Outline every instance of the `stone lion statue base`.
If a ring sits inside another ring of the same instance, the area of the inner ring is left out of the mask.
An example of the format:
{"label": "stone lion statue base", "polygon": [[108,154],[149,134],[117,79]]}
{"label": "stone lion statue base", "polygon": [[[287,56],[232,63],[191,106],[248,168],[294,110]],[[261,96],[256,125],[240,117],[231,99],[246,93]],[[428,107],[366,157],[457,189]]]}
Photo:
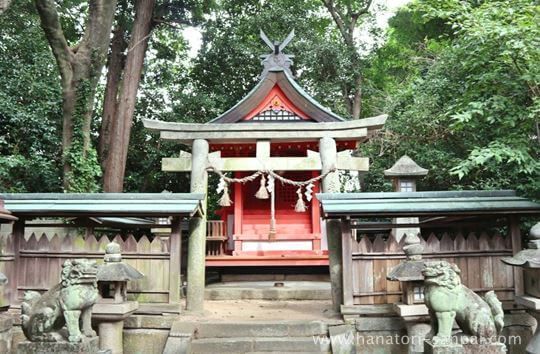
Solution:
{"label": "stone lion statue base", "polygon": [[454,319],[465,335],[474,337],[480,341],[493,339],[500,333],[504,325],[504,315],[501,303],[497,298],[494,292],[490,291],[485,294],[484,299],[462,284],[460,278],[460,269],[454,264],[443,261],[425,262],[425,268],[422,272],[424,276],[425,292],[425,302],[429,310],[432,322],[432,330],[434,334],[433,343],[447,343],[451,338]]}
{"label": "stone lion statue base", "polygon": [[63,327],[67,326],[67,340],[74,343],[82,341],[85,337],[95,337],[96,333],[91,328],[92,307],[98,298],[97,283],[97,262],[83,259],[65,261],[62,268],[61,282],[42,295],[34,291],[25,292],[21,306],[21,319],[23,332],[30,342],[54,342],[65,341],[65,336],[62,332]]}

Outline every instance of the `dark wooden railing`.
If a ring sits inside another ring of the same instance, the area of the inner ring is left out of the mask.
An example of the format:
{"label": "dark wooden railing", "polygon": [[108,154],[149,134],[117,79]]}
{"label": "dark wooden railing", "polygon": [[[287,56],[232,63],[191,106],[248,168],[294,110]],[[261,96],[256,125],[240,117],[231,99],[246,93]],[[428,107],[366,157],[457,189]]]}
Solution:
{"label": "dark wooden railing", "polygon": [[226,243],[228,238],[227,235],[226,223],[221,220],[208,220],[207,223],[207,235],[206,252],[207,256],[218,256],[226,254]]}

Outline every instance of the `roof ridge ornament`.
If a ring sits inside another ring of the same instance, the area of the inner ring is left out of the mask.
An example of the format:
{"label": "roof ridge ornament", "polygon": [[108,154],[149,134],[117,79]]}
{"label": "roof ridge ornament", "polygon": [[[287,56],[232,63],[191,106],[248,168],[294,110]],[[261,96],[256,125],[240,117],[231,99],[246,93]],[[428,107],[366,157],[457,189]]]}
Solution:
{"label": "roof ridge ornament", "polygon": [[294,55],[288,55],[283,53],[283,49],[287,46],[294,37],[294,28],[282,42],[276,41],[271,41],[261,28],[260,32],[260,36],[267,46],[273,51],[271,54],[267,54],[261,55],[262,63],[264,67],[263,72],[261,75],[261,78],[267,75],[269,71],[285,71],[292,76],[292,71],[291,73],[290,67],[293,63]]}

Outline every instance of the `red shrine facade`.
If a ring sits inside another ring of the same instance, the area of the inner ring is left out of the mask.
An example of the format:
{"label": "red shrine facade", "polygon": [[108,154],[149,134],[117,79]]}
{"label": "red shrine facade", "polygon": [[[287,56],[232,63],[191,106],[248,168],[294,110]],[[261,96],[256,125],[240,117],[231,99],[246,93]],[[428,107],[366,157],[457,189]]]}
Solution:
{"label": "red shrine facade", "polygon": [[[282,43],[274,44],[263,38],[273,51],[263,59],[264,69],[259,82],[241,101],[220,116],[204,124],[174,123],[145,120],[145,127],[160,131],[162,139],[172,140],[188,145],[197,139],[204,139],[209,145],[208,164],[209,171],[217,170],[233,178],[241,179],[258,171],[271,171],[279,176],[292,181],[306,181],[321,175],[324,168],[323,154],[318,150],[322,139],[331,139],[334,147],[334,169],[364,172],[368,170],[368,159],[350,156],[352,152],[376,130],[383,126],[387,116],[381,116],[351,121],[346,121],[318,103],[297,84],[290,70],[291,58],[281,52],[292,36]],[[305,266],[328,265],[327,243],[319,203],[314,195],[322,189],[320,181],[316,181],[311,185],[313,198],[307,198],[305,185],[299,194],[298,186],[275,180],[272,197],[260,200],[254,196],[261,187],[261,176],[245,183],[230,183],[228,192],[230,196],[230,205],[220,208],[216,213],[221,219],[221,223],[209,221],[208,227],[207,246],[206,267],[246,266]],[[178,158],[163,159],[163,171],[191,171],[191,154],[185,152]],[[303,211],[295,211],[299,196],[306,203]]]}

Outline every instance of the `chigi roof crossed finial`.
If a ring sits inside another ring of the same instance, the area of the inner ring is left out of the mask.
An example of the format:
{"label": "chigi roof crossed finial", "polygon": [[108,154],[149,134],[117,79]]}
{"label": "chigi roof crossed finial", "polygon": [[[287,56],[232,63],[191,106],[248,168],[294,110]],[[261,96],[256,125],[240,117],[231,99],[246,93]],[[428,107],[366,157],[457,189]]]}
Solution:
{"label": "chigi roof crossed finial", "polygon": [[287,46],[294,37],[295,34],[294,29],[290,32],[286,38],[281,42],[276,41],[272,42],[267,36],[261,28],[260,33],[260,37],[268,46],[273,52],[271,54],[267,54],[261,55],[262,62],[264,69],[261,77],[264,77],[269,71],[277,69],[282,69],[286,71],[292,76],[292,71],[291,73],[290,67],[293,63],[292,59],[294,58],[294,55],[288,55],[283,53],[283,49]]}

